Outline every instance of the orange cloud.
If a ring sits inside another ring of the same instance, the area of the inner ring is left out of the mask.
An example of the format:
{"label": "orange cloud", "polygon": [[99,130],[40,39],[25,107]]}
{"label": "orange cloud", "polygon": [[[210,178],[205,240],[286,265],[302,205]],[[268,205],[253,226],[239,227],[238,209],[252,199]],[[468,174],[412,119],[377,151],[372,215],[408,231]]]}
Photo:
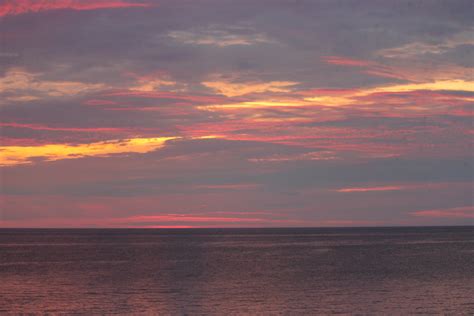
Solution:
{"label": "orange cloud", "polygon": [[[304,98],[305,101],[315,104],[319,104],[328,106],[371,105],[378,102],[376,100],[372,100],[370,96],[376,96],[382,93],[386,94],[411,93],[418,91],[459,91],[474,92],[474,81],[456,80],[439,80],[433,82],[415,83],[388,85],[356,90],[347,90],[347,93],[341,92],[336,95],[332,93],[325,94],[324,89],[323,91],[313,90],[318,95]],[[453,96],[449,95],[448,98],[453,99],[461,99],[467,101],[474,101],[474,98],[466,96]],[[426,108],[430,108],[429,103]]]}
{"label": "orange cloud", "polygon": [[176,137],[161,137],[157,138],[136,138],[120,140],[107,141],[76,145],[62,144],[51,144],[35,146],[4,146],[0,147],[0,166],[9,166],[32,163],[36,159],[41,159],[47,161],[52,161],[64,159],[74,159],[93,156],[97,156],[101,157],[108,156],[115,154],[130,153],[146,153],[155,150],[164,146],[165,142],[172,139],[176,139]]}
{"label": "orange cloud", "polygon": [[[266,120],[264,109],[276,108],[280,111],[286,109],[332,108],[350,107],[364,109],[368,106],[380,105],[380,96],[395,96],[390,100],[384,99],[383,105],[404,105],[399,111],[416,111],[431,111],[436,110],[431,100],[440,101],[441,97],[443,103],[450,105],[474,101],[474,98],[467,95],[455,95],[447,92],[454,91],[474,92],[474,81],[457,80],[440,80],[429,82],[385,85],[365,88],[340,90],[316,89],[299,92],[289,96],[281,97],[264,97],[251,100],[233,100],[233,102],[215,102],[211,104],[198,105],[197,109],[215,112],[230,112],[245,115],[244,109],[252,112],[246,113],[254,120]],[[234,95],[232,89],[223,93],[229,96]],[[423,98],[423,102],[416,104],[412,101]],[[240,94],[246,94],[249,90],[242,88]],[[411,94],[407,96],[396,97],[401,94]],[[285,116],[286,121],[293,118]],[[384,110],[379,106],[377,110]]]}
{"label": "orange cloud", "polygon": [[45,11],[65,9],[81,11],[84,10],[108,9],[117,8],[140,7],[148,7],[152,5],[148,3],[136,3],[120,0],[103,0],[99,1],[95,0],[50,0],[46,1],[42,0],[7,0],[2,4],[0,4],[0,16],[17,15],[28,13],[35,13]]}

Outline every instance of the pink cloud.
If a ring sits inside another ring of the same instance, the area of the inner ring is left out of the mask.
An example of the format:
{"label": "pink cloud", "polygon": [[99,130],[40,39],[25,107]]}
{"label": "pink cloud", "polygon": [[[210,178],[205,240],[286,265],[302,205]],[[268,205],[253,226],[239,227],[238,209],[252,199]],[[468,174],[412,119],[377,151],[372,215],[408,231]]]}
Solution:
{"label": "pink cloud", "polygon": [[84,102],[85,105],[96,106],[111,105],[113,105],[118,104],[114,101],[108,100],[92,99]]}
{"label": "pink cloud", "polygon": [[355,187],[351,187],[341,188],[334,191],[344,193],[362,193],[366,192],[389,191],[398,191],[426,189],[436,189],[445,188],[454,185],[454,183],[419,183],[417,184],[402,184],[382,186],[371,186]]}
{"label": "pink cloud", "polygon": [[383,191],[397,191],[402,190],[405,188],[402,186],[381,186],[377,187],[358,187],[344,188],[338,189],[335,191],[343,193],[358,192],[364,192]]}
{"label": "pink cloud", "polygon": [[130,223],[146,221],[155,222],[219,222],[223,223],[230,222],[261,222],[265,220],[261,218],[252,218],[230,217],[202,216],[198,216],[191,214],[164,214],[162,215],[149,215],[133,216],[126,218],[116,220],[119,222],[126,223]]}
{"label": "pink cloud", "polygon": [[247,184],[229,184],[209,185],[200,185],[196,186],[196,188],[201,189],[224,190],[241,190],[256,189],[260,187],[262,185],[257,184],[249,183]]}
{"label": "pink cloud", "polygon": [[35,13],[45,11],[65,9],[81,11],[86,10],[121,8],[138,7],[148,7],[152,4],[144,3],[136,3],[120,0],[107,0],[103,1],[89,0],[18,0],[8,0],[1,4],[0,5],[0,16],[17,15],[28,13]]}
{"label": "pink cloud", "polygon": [[326,63],[333,65],[341,66],[354,67],[360,67],[365,68],[364,73],[380,77],[383,77],[399,79],[407,79],[406,75],[402,74],[399,69],[398,71],[392,67],[385,66],[378,63],[364,60],[353,59],[345,57],[339,56],[326,56],[321,59]]}
{"label": "pink cloud", "polygon": [[474,206],[468,206],[464,207],[459,207],[444,209],[423,210],[410,213],[412,216],[421,217],[444,218],[474,218]]}
{"label": "pink cloud", "polygon": [[345,66],[363,67],[367,67],[373,65],[373,62],[362,60],[353,59],[345,57],[339,56],[325,56],[321,59],[326,63],[331,64]]}
{"label": "pink cloud", "polygon": [[71,228],[92,227],[115,228],[180,228],[245,227],[326,227],[361,226],[374,226],[384,224],[384,222],[368,220],[343,220],[333,219],[316,221],[291,219],[271,219],[246,217],[242,218],[238,217],[219,217],[185,214],[166,214],[162,215],[154,215],[136,216],[120,218],[61,218],[55,217],[45,218],[14,220],[0,220],[0,228],[29,228],[42,227]]}

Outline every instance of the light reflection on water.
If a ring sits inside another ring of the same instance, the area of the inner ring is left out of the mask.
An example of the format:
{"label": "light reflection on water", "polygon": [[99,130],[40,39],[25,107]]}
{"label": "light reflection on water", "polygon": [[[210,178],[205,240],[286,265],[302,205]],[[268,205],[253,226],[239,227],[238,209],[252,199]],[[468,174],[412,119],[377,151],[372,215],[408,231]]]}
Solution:
{"label": "light reflection on water", "polygon": [[179,230],[0,230],[0,313],[28,313],[32,312],[104,314],[121,313],[148,314],[316,314],[340,313],[387,314],[465,314],[474,313],[473,293],[474,289],[474,233],[472,227],[458,228],[368,228],[360,229]]}

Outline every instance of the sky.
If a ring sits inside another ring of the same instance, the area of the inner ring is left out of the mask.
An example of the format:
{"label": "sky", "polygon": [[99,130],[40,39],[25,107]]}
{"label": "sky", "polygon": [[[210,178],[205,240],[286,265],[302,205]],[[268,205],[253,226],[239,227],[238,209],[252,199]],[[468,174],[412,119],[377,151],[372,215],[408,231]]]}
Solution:
{"label": "sky", "polygon": [[447,1],[229,0],[0,0],[0,227],[264,227],[474,225],[473,188],[473,86],[474,5],[472,1]]}

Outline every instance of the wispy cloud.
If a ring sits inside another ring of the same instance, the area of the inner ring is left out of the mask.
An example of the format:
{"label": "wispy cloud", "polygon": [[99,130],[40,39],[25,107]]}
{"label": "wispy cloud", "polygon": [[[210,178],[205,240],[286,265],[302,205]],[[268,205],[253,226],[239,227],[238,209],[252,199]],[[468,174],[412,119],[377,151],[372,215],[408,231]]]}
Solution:
{"label": "wispy cloud", "polygon": [[[411,62],[403,62],[396,60],[390,60],[383,62],[377,61],[363,60],[350,58],[343,56],[326,56],[321,58],[322,62],[332,65],[342,67],[356,68],[359,72],[377,77],[396,79],[416,83],[421,83],[437,81],[463,80],[468,81],[472,81],[472,72],[469,68],[456,65],[452,63],[433,63],[423,59],[417,59]],[[415,51],[419,51],[416,47]]]}
{"label": "wispy cloud", "polygon": [[474,45],[474,28],[470,28],[472,29],[460,32],[444,40],[440,41],[435,40],[430,42],[419,41],[406,44],[398,47],[383,49],[376,52],[376,55],[382,56],[386,58],[409,58],[418,57],[427,54],[432,54],[436,55],[443,54],[453,49],[462,45]]}
{"label": "wispy cloud", "polygon": [[254,162],[277,162],[298,161],[302,161],[306,160],[310,161],[312,160],[316,161],[335,160],[339,159],[335,152],[329,151],[319,151],[315,152],[311,152],[299,154],[289,155],[290,154],[285,155],[277,154],[270,156],[263,157],[257,158],[250,158],[249,161]]}
{"label": "wispy cloud", "polygon": [[367,192],[388,191],[399,191],[405,189],[403,186],[380,186],[376,187],[354,187],[337,189],[336,192],[347,193],[352,193],[357,192],[355,193],[363,192]]}
{"label": "wispy cloud", "polygon": [[404,191],[413,190],[432,189],[436,189],[448,187],[453,184],[447,183],[429,183],[411,184],[407,184],[387,185],[373,186],[369,186],[347,187],[334,190],[341,193],[358,193],[386,191]]}
{"label": "wispy cloud", "polygon": [[199,185],[195,186],[196,189],[218,190],[252,190],[257,189],[262,186],[259,184],[251,183],[247,183],[239,184],[241,183],[237,184],[229,184]]}
{"label": "wispy cloud", "polygon": [[273,41],[264,34],[256,32],[253,28],[246,26],[232,26],[234,27],[226,26],[212,25],[208,27],[192,30],[178,30],[169,32],[168,36],[176,41],[184,44],[197,45],[207,45],[221,47],[236,46],[241,45],[246,46],[264,43],[272,43]]}
{"label": "wispy cloud", "polygon": [[325,56],[321,59],[325,62],[329,64],[345,66],[362,67],[366,67],[375,65],[375,63],[370,61],[365,60],[361,60],[340,56]]}
{"label": "wispy cloud", "polygon": [[218,93],[226,96],[231,97],[240,96],[254,93],[273,92],[289,92],[291,87],[299,83],[298,82],[286,81],[257,82],[242,82],[240,83],[224,81],[206,81],[201,83],[207,87],[212,89]]}
{"label": "wispy cloud", "polygon": [[0,6],[0,16],[17,15],[28,13],[35,13],[45,11],[66,9],[79,11],[88,10],[121,8],[142,7],[147,7],[152,4],[117,0],[102,0],[98,1],[94,0],[50,0],[46,1],[40,0],[5,0]]}
{"label": "wispy cloud", "polygon": [[41,74],[35,74],[19,68],[13,68],[6,72],[4,76],[0,78],[0,94],[9,94],[4,96],[7,100],[16,101],[30,101],[38,99],[42,97],[58,97],[69,96],[101,90],[107,87],[105,84],[99,83],[87,83],[72,81],[55,81],[43,79]]}
{"label": "wispy cloud", "polygon": [[466,206],[464,207],[459,207],[443,209],[422,210],[409,213],[413,216],[420,217],[443,218],[474,218],[474,206]]}

